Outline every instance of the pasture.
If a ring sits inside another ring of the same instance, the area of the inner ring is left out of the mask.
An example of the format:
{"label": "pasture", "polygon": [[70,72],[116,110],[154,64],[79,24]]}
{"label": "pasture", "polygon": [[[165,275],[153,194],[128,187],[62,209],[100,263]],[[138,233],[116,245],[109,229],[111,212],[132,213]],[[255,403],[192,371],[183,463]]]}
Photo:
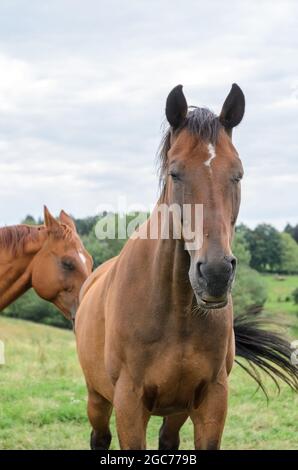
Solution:
{"label": "pasture", "polygon": [[[42,325],[0,317],[0,340],[5,342],[6,364],[0,367],[0,449],[88,449],[90,429],[86,414],[86,389],[76,355],[74,336],[72,332]],[[236,364],[231,375],[229,408],[222,446],[223,449],[298,449],[297,436],[297,422],[298,396],[284,386],[281,387],[281,394],[277,396],[274,388],[269,380],[267,381],[271,399],[268,405],[261,391],[256,391],[256,384]],[[290,276],[281,281],[266,274],[266,281],[269,287],[269,298],[266,307],[273,315],[284,312],[284,317],[298,324],[297,307],[286,299],[298,284],[298,276]],[[155,449],[161,418],[152,418],[148,430],[148,448]],[[187,422],[181,432],[181,449],[193,449],[192,438],[193,434],[191,422]],[[113,439],[111,449],[118,449],[118,444],[113,419],[112,424]]]}
{"label": "pasture", "polygon": [[298,275],[286,276],[267,275],[263,275],[263,278],[267,284],[269,296],[265,306],[267,311],[276,314],[282,314],[286,313],[292,315],[298,314],[298,306],[293,303],[291,298],[291,294],[298,286]]}

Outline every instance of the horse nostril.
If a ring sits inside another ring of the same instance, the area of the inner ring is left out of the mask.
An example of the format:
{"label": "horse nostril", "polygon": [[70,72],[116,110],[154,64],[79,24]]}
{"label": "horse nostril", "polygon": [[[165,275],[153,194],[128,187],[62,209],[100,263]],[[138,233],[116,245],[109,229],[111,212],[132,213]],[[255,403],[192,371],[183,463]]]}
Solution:
{"label": "horse nostril", "polygon": [[226,256],[224,257],[227,262],[231,264],[231,274],[234,274],[235,273],[237,261],[235,257],[233,256]]}
{"label": "horse nostril", "polygon": [[197,270],[198,276],[199,278],[203,278],[203,275],[201,270],[202,262],[198,262],[197,265]]}
{"label": "horse nostril", "polygon": [[232,269],[232,273],[234,274],[236,270],[237,261],[235,257],[233,257],[231,261]]}

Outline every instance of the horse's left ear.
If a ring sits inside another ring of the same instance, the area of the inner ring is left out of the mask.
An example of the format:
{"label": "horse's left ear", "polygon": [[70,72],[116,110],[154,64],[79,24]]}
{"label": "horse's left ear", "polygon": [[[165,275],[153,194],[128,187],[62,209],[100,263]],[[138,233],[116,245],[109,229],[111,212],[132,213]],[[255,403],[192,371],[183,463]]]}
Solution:
{"label": "horse's left ear", "polygon": [[63,210],[61,210],[59,217],[60,222],[61,222],[70,227],[73,231],[77,232],[75,224],[72,218]]}
{"label": "horse's left ear", "polygon": [[221,123],[225,128],[228,133],[231,134],[232,128],[238,125],[241,121],[243,117],[245,109],[245,98],[243,93],[241,89],[235,82],[232,86],[231,90],[224,103],[220,114],[219,119]]}
{"label": "horse's left ear", "polygon": [[169,94],[167,98],[166,105],[166,116],[169,123],[175,130],[182,124],[186,117],[188,110],[188,105],[182,90],[182,85],[177,85]]}
{"label": "horse's left ear", "polygon": [[55,219],[46,206],[44,206],[44,223],[47,228],[50,232],[59,232],[60,228],[61,228],[60,223],[60,222]]}

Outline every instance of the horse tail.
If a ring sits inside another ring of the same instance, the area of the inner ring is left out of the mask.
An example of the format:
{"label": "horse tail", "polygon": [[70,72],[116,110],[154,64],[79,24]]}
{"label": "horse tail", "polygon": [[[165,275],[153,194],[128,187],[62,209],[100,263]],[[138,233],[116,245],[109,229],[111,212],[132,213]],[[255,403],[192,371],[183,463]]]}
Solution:
{"label": "horse tail", "polygon": [[236,348],[236,356],[246,359],[247,364],[243,364],[243,362],[236,359],[237,363],[257,382],[258,386],[262,389],[268,400],[268,395],[260,374],[259,370],[263,371],[270,376],[280,392],[280,387],[277,378],[279,378],[298,393],[298,367],[290,360],[293,354],[293,350],[290,344],[284,336],[279,332],[265,329],[269,324],[274,325],[274,323],[262,318],[253,316],[246,314],[234,316],[234,328]]}

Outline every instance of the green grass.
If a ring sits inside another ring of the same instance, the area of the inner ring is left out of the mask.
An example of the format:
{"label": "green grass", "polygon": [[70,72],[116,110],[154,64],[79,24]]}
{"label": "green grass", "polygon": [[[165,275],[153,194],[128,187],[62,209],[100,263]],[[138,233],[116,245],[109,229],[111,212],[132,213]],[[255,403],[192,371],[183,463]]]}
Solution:
{"label": "green grass", "polygon": [[270,311],[276,314],[282,314],[287,313],[291,315],[298,315],[298,305],[294,305],[291,295],[296,288],[298,288],[298,275],[286,276],[267,275],[263,275],[263,279],[264,279],[267,285],[269,294],[268,299],[265,305],[266,310]]}
{"label": "green grass", "polygon": [[[0,367],[0,449],[88,449],[90,429],[86,414],[86,391],[81,371],[77,361],[74,338],[71,332],[50,327],[2,317],[0,321],[0,339],[5,342],[6,364]],[[282,385],[280,396],[276,396],[273,386],[268,382],[272,398],[268,406],[264,397],[260,391],[256,392],[256,385],[236,364],[231,375],[229,409],[222,446],[225,449],[298,449],[297,434],[298,396]],[[290,317],[297,322],[296,312],[298,308],[286,302],[277,302],[279,296],[286,297],[297,285],[298,276],[289,277],[284,281],[278,281],[272,277],[266,276],[270,292],[270,299],[265,307],[273,313],[286,312],[286,318]],[[150,422],[148,432],[148,448],[156,448],[158,431],[162,420],[154,417]],[[193,433],[191,423],[187,422],[181,431],[181,448],[192,449]],[[113,418],[112,423],[113,442],[112,449],[118,448],[115,427]]]}
{"label": "green grass", "polygon": [[281,320],[286,322],[292,325],[291,333],[297,340],[298,336],[298,305],[293,303],[292,293],[298,286],[298,275],[285,276],[269,275],[263,274],[263,278],[267,285],[268,291],[268,298],[265,304],[265,313],[271,316],[278,321]]}

